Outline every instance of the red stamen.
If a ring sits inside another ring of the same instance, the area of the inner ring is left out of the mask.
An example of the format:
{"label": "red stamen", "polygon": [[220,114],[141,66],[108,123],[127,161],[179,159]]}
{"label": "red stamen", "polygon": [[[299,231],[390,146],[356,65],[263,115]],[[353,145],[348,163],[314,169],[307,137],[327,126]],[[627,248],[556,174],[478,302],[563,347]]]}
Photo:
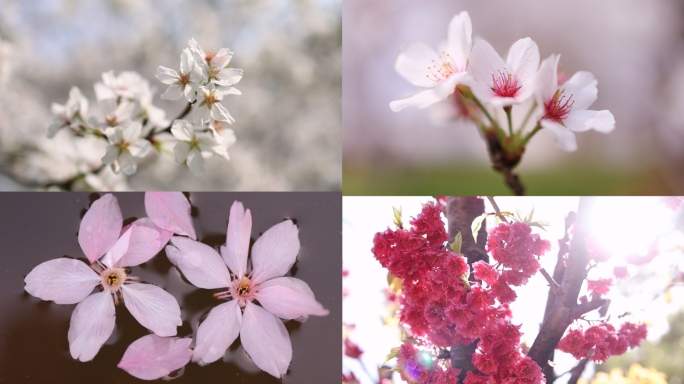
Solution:
{"label": "red stamen", "polygon": [[493,73],[492,75],[493,87],[491,88],[494,93],[498,96],[503,97],[514,97],[520,88],[517,83],[517,79],[514,78],[512,74],[509,74],[507,70],[504,70],[505,73],[498,71],[499,75],[497,79]]}
{"label": "red stamen", "polygon": [[574,104],[574,100],[572,100],[573,95],[571,94],[569,98],[565,99],[564,89],[562,89],[557,91],[552,98],[545,105],[545,110],[546,112],[543,118],[550,119],[560,122],[562,120],[566,118]]}

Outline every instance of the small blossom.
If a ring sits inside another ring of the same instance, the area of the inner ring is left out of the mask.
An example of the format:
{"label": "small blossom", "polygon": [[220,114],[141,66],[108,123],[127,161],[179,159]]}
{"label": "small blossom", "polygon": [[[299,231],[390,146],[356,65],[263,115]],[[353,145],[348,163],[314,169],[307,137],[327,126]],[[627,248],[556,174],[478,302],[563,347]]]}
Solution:
{"label": "small blossom", "polygon": [[577,72],[569,79],[559,86],[557,70],[560,55],[552,55],[542,62],[536,79],[537,87],[535,94],[537,102],[540,107],[540,122],[541,126],[551,132],[557,143],[563,150],[571,152],[577,149],[575,137],[573,132],[582,132],[592,129],[602,133],[609,133],[615,128],[615,119],[608,110],[596,111],[586,109],[597,99],[597,81],[591,73],[584,71]]}
{"label": "small blossom", "polygon": [[195,123],[201,124],[208,123],[212,119],[219,121],[224,121],[231,124],[235,121],[224,106],[220,103],[225,95],[234,94],[240,96],[241,92],[235,88],[230,87],[226,88],[216,88],[213,83],[207,86],[198,88],[198,105],[194,108],[193,116]]}
{"label": "small blossom", "polygon": [[[203,126],[199,126],[193,125],[184,120],[175,120],[172,126],[171,131],[174,137],[179,140],[174,149],[175,158],[178,163],[186,163],[192,172],[197,175],[201,175],[205,173],[204,162],[204,156],[210,156],[216,154],[229,160],[227,148],[235,143],[235,135],[226,136],[228,140]],[[229,130],[231,134],[233,130]]]}
{"label": "small blossom", "polygon": [[595,293],[600,294],[606,294],[608,293],[613,282],[612,278],[600,278],[596,280],[588,280],[588,290]]}
{"label": "small blossom", "polygon": [[202,79],[202,71],[197,65],[190,50],[186,48],[181,52],[180,73],[174,70],[160,65],[157,69],[155,75],[163,84],[170,84],[165,93],[160,96],[162,99],[173,100],[178,100],[183,95],[189,103],[195,101],[197,88]]}
{"label": "small blossom", "polygon": [[446,49],[440,54],[436,53],[433,49],[422,43],[412,43],[403,47],[395,65],[396,71],[409,82],[414,85],[428,89],[417,94],[411,98],[390,102],[391,111],[397,112],[409,106],[415,106],[419,108],[423,108],[445,99],[455,92],[455,87],[467,77],[466,68],[468,58],[472,45],[472,27],[470,18],[467,12],[463,12],[453,17],[449,25]]}
{"label": "small blossom", "polygon": [[244,349],[259,368],[276,377],[282,377],[286,372],[292,357],[292,347],[287,331],[280,319],[301,319],[309,315],[324,316],[330,312],[315,300],[313,292],[304,281],[290,277],[282,277],[293,265],[300,247],[297,228],[292,221],[287,220],[273,226],[257,239],[252,248],[252,270],[248,270],[247,258],[249,250],[252,222],[251,212],[244,209],[242,203],[236,202],[231,207],[227,230],[226,245],[221,247],[221,255],[208,245],[182,237],[174,237],[166,250],[169,259],[191,283],[200,288],[211,289],[222,288],[226,291],[215,294],[218,299],[232,299],[213,308],[198,328],[193,360],[202,364],[207,364],[220,359],[239,334]]}
{"label": "small blossom", "polygon": [[111,166],[115,173],[122,172],[127,175],[131,175],[135,173],[137,169],[137,164],[135,158],[140,158],[145,156],[149,151],[151,146],[149,141],[140,137],[142,126],[140,122],[130,122],[125,125],[106,129],[105,132],[110,144],[107,148],[106,153],[102,159],[103,163]]}
{"label": "small blossom", "polygon": [[87,113],[88,105],[88,101],[82,94],[79,88],[73,85],[69,93],[69,98],[66,104],[64,105],[53,103],[51,107],[51,111],[55,118],[55,121],[48,127],[48,137],[52,139],[59,129],[66,127],[77,128],[78,120],[84,121]]}
{"label": "small blossom", "polygon": [[232,58],[233,54],[228,48],[221,48],[218,52],[210,51],[206,53],[192,37],[188,43],[191,51],[206,80],[220,87],[227,87],[236,84],[241,80],[243,73],[243,69],[228,68],[229,63]]}

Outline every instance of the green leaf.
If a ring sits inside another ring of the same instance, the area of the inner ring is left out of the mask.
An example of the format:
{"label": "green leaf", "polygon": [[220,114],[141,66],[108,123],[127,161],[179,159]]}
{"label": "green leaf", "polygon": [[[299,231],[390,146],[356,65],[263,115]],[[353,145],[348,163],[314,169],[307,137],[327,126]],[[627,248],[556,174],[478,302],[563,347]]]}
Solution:
{"label": "green leaf", "polygon": [[487,214],[482,214],[473,220],[471,227],[473,236],[475,242],[477,242],[477,235],[482,226],[483,221],[487,218]]}
{"label": "green leaf", "polygon": [[461,254],[462,242],[462,236],[460,230],[455,237],[454,241],[450,245],[452,250],[457,254]]}
{"label": "green leaf", "polygon": [[393,359],[397,357],[400,349],[400,347],[395,347],[391,349],[391,351],[386,357],[383,363],[381,364],[384,364]]}
{"label": "green leaf", "polygon": [[397,227],[402,228],[402,211],[401,207],[399,208],[393,207],[393,209],[394,223]]}

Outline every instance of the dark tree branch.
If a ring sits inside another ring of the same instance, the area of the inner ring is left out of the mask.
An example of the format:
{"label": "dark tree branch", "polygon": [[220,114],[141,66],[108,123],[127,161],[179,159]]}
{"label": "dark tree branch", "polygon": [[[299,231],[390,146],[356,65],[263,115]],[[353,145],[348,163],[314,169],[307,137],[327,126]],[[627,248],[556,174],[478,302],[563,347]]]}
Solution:
{"label": "dark tree branch", "polygon": [[580,360],[577,365],[570,370],[571,376],[568,382],[568,384],[576,384],[585,369],[587,364],[590,360],[587,358],[583,358],[585,359]]}
{"label": "dark tree branch", "polygon": [[[466,258],[469,266],[478,261],[482,260],[488,263],[489,258],[485,249],[485,245],[487,240],[486,223],[483,223],[477,235],[477,243],[471,235],[471,226],[474,219],[480,216],[484,213],[484,200],[477,197],[462,197],[447,197],[446,216],[448,220],[448,231],[450,238],[449,242],[453,242],[456,235],[459,231],[462,235],[462,243],[461,252]],[[463,380],[467,371],[477,371],[472,364],[472,356],[475,352],[476,347],[478,340],[469,345],[460,345],[452,346],[450,352],[451,363],[452,367],[461,369],[460,379]],[[473,282],[475,281],[473,274],[471,274],[469,279]]]}
{"label": "dark tree branch", "polygon": [[607,299],[596,299],[591,301],[579,304],[574,308],[573,313],[573,319],[578,319],[583,315],[587,313],[602,307],[607,303]]}
{"label": "dark tree branch", "polygon": [[541,270],[540,268],[540,272],[547,281],[549,284],[550,289],[552,293],[557,294],[558,294],[560,287],[560,285],[553,279],[543,267]]}
{"label": "dark tree branch", "polygon": [[[573,312],[577,306],[579,293],[587,272],[588,254],[584,245],[589,225],[589,214],[595,202],[595,197],[580,197],[577,219],[566,267],[558,293],[548,314],[545,318],[538,335],[527,355],[541,367],[547,366],[550,358],[556,346],[573,319]],[[547,382],[552,382],[556,377],[547,377]]]}
{"label": "dark tree branch", "polygon": [[512,171],[520,161],[525,147],[520,148],[512,153],[507,152],[503,145],[499,140],[494,130],[486,131],[485,137],[490,158],[493,168],[503,174],[507,186],[512,190],[515,195],[520,196],[525,195],[525,188],[517,175]]}

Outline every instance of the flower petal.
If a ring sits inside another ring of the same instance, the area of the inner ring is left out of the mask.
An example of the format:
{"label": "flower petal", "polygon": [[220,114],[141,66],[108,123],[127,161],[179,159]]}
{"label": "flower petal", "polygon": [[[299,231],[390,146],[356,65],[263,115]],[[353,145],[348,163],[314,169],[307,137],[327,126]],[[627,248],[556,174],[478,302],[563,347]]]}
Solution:
{"label": "flower petal", "polygon": [[424,108],[445,99],[448,95],[444,95],[435,88],[433,88],[421,92],[409,98],[401,100],[392,101],[390,104],[390,109],[395,112],[398,112],[409,106],[414,106],[418,108]]}
{"label": "flower petal", "polygon": [[231,206],[227,230],[226,245],[221,247],[221,254],[228,268],[238,277],[244,276],[246,270],[252,223],[252,218],[250,210],[245,210],[243,204],[236,200]]}
{"label": "flower petal", "polygon": [[170,85],[164,93],[160,95],[160,98],[164,100],[179,100],[184,93],[184,85],[183,85],[179,83],[175,83]]}
{"label": "flower petal", "polygon": [[572,110],[563,121],[566,127],[570,130],[576,132],[581,132],[593,129],[602,133],[610,133],[615,127],[615,120],[613,115],[607,110],[600,111],[586,110]]}
{"label": "flower petal", "polygon": [[597,81],[592,73],[584,71],[577,72],[561,86],[565,91],[565,95],[568,97],[572,96],[572,110],[586,110],[597,98],[598,91],[597,86],[598,81]]}
{"label": "flower petal", "polygon": [[135,173],[137,169],[137,164],[134,157],[128,152],[124,151],[119,153],[118,161],[122,172],[127,175],[131,175]]}
{"label": "flower petal", "polygon": [[201,154],[199,150],[194,149],[189,152],[187,159],[187,163],[188,167],[194,175],[199,176],[203,175],[205,172],[204,163],[204,159]]}
{"label": "flower petal", "polygon": [[329,311],[316,301],[312,291],[304,281],[289,277],[281,277],[266,281],[259,286],[259,290],[255,295],[260,304],[267,310],[274,315],[284,319],[294,319],[309,315],[324,316],[329,314]]}
{"label": "flower petal", "polygon": [[124,232],[114,245],[105,255],[100,261],[108,267],[114,267],[117,263],[127,251],[129,246],[131,233],[130,226],[127,226]]}
{"label": "flower petal", "polygon": [[293,265],[300,248],[300,244],[298,236],[298,229],[291,220],[286,220],[271,227],[257,239],[252,248],[252,280],[257,284],[278,277],[285,275]]}
{"label": "flower petal", "polygon": [[180,163],[184,163],[186,160],[189,154],[191,146],[190,143],[184,141],[181,141],[177,142],[174,148],[174,154],[176,162]]}
{"label": "flower petal", "polygon": [[68,338],[71,356],[83,362],[92,360],[106,340],[110,337],[115,325],[115,312],[114,303],[110,293],[106,291],[103,291],[89,296],[77,305],[71,317],[70,327],[68,333]]}
{"label": "flower petal", "polygon": [[543,105],[547,102],[552,99],[558,89],[557,67],[561,55],[553,54],[543,61],[542,61],[534,81],[535,85],[535,96],[538,105]]}
{"label": "flower petal", "polygon": [[197,332],[196,345],[191,359],[201,365],[209,364],[217,360],[223,356],[228,348],[235,340],[239,334],[242,322],[242,314],[237,300],[232,300],[215,307],[210,311],[207,317],[199,326]]}
{"label": "flower petal", "polygon": [[422,43],[413,43],[402,46],[401,51],[396,61],[395,66],[396,71],[405,79],[412,84],[420,87],[431,88],[437,84],[427,76],[429,73],[428,67],[432,64],[432,60],[438,58],[438,54],[430,47]]}
{"label": "flower petal", "polygon": [[182,325],[179,306],[176,300],[171,294],[156,286],[149,284],[134,283],[122,285],[123,296],[125,305],[133,316],[142,325],[151,330],[159,336],[172,336],[176,335],[176,327]]}
{"label": "flower petal", "polygon": [[168,242],[173,234],[172,232],[158,227],[154,224],[150,218],[141,218],[131,224],[131,231],[129,245],[126,252],[120,259],[118,264],[125,267],[135,266],[145,263],[160,252]]}
{"label": "flower petal", "polygon": [[191,211],[191,206],[187,198],[180,192],[147,192],[145,195],[145,204],[146,212],[155,225],[161,228],[180,235],[185,235],[193,239],[197,239],[192,222]]}
{"label": "flower petal", "polygon": [[163,66],[158,66],[156,70],[155,75],[162,83],[167,84],[172,84],[175,82],[177,82],[180,77],[177,71]]}
{"label": "flower petal", "polygon": [[214,120],[227,122],[231,124],[236,121],[234,119],[223,105],[219,103],[215,103],[211,110],[211,116]]}
{"label": "flower petal", "polygon": [[276,377],[280,378],[286,373],[292,357],[292,348],[288,333],[282,321],[264,309],[251,302],[247,302],[243,317],[242,328],[240,332],[241,341],[244,349],[259,368]]}
{"label": "flower petal", "polygon": [[511,74],[511,70],[507,64],[496,51],[487,41],[481,39],[476,41],[472,49],[469,59],[468,72],[478,81],[486,85],[491,89],[494,85],[493,77],[498,77],[500,73],[506,73],[506,71]]}
{"label": "flower petal", "polygon": [[527,37],[516,41],[511,47],[507,58],[507,62],[510,66],[518,81],[518,86],[523,86],[532,81],[539,67],[540,57],[538,46],[531,38]]}
{"label": "flower petal", "polygon": [[168,375],[172,372],[185,366],[190,360],[193,352],[189,347],[192,342],[192,338],[165,337],[161,337],[151,334],[142,337],[132,343],[126,350],[121,360],[117,366],[137,378],[144,380],[155,380]]}
{"label": "flower petal", "polygon": [[449,25],[447,41],[449,53],[456,63],[460,70],[464,70],[472,47],[472,24],[468,12],[463,11],[452,18]]}
{"label": "flower petal", "polygon": [[205,244],[183,237],[172,237],[170,245],[166,247],[167,256],[172,263],[177,266],[186,278],[194,285],[200,288],[211,289],[230,287],[231,278],[227,268],[218,253],[211,247]]}
{"label": "flower petal", "polygon": [[574,133],[559,123],[548,119],[543,119],[540,123],[542,127],[550,132],[554,136],[555,140],[559,147],[565,151],[569,152],[573,152],[577,149],[577,145]]}
{"label": "flower petal", "polygon": [[80,245],[84,253],[91,263],[93,263],[111,248],[115,244],[119,237],[123,222],[122,214],[116,198],[111,194],[106,194],[94,202],[84,216],[80,224],[78,239]]}
{"label": "flower petal", "polygon": [[78,260],[63,258],[58,258],[44,262],[35,267],[25,278],[25,290],[32,295],[46,301],[51,300],[58,304],[74,304],[83,300],[92,292],[94,287],[100,282],[100,276],[84,263]]}

